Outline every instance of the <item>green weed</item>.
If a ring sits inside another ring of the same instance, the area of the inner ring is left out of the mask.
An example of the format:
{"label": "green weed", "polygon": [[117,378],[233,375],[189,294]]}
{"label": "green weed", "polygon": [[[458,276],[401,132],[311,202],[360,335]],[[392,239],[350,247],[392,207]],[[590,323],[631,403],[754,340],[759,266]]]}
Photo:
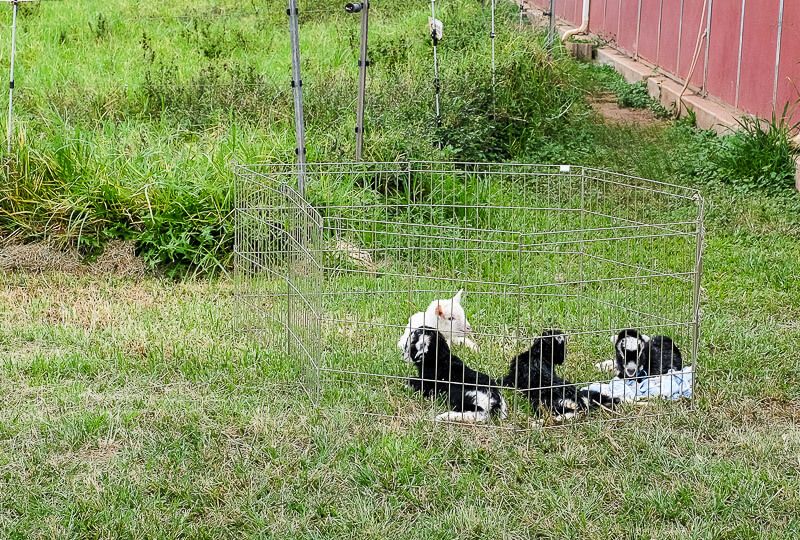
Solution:
{"label": "green weed", "polygon": [[786,191],[794,186],[795,168],[795,160],[800,153],[800,149],[793,144],[791,138],[800,131],[800,121],[793,124],[789,121],[791,111],[788,104],[780,115],[773,113],[770,121],[766,122],[753,117],[744,117],[738,120],[739,130],[729,136],[723,137],[716,151],[711,157],[714,172],[719,179],[744,191],[760,190],[770,192]]}
{"label": "green weed", "polygon": [[[231,2],[191,4],[181,1],[155,9],[121,0],[93,0],[82,9],[44,4],[32,6],[21,41],[14,154],[7,160],[0,189],[0,231],[15,242],[42,239],[78,247],[90,257],[115,237],[136,240],[138,252],[153,264],[175,275],[182,271],[218,271],[229,262],[230,230],[221,220],[231,212],[229,162],[291,162],[294,158],[289,52],[284,6],[278,1],[242,6]],[[588,164],[665,180],[707,184],[725,179],[736,185],[787,184],[789,149],[778,136],[788,125],[724,142],[682,125],[663,129],[608,127],[592,115],[585,101],[586,92],[616,87],[625,103],[644,105],[641,88],[623,84],[616,74],[576,63],[559,51],[551,57],[544,52],[542,34],[518,26],[518,9],[510,3],[498,3],[497,84],[491,85],[488,8],[470,0],[459,0],[443,5],[438,15],[448,28],[439,50],[442,87],[442,120],[437,128],[433,114],[432,50],[426,28],[429,5],[400,8],[401,2],[373,6],[365,140],[365,159],[377,161],[412,159],[483,161],[500,160]],[[300,15],[309,159],[316,161],[345,161],[353,157],[359,18],[346,15],[341,5],[328,1]],[[359,197],[338,190],[338,198]],[[392,186],[372,186],[381,193]]]}
{"label": "green weed", "polygon": [[609,66],[598,67],[590,66],[585,69],[584,74],[586,78],[585,82],[590,88],[615,93],[620,107],[640,109],[649,109],[656,117],[665,119],[673,116],[671,112],[649,95],[646,82],[628,83],[622,76]]}

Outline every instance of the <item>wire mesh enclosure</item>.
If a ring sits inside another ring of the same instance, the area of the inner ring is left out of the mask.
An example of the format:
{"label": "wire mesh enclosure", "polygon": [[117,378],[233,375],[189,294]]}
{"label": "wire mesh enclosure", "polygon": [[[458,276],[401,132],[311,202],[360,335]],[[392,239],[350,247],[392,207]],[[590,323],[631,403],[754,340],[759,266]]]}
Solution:
{"label": "wire mesh enclosure", "polygon": [[[374,414],[434,416],[447,408],[414,395],[404,383],[414,372],[396,346],[412,314],[424,310],[434,300],[451,298],[458,289],[465,289],[463,304],[478,351],[453,346],[454,352],[468,364],[500,380],[509,370],[509,362],[547,328],[559,328],[569,337],[567,358],[558,373],[582,387],[594,382],[608,382],[612,375],[598,370],[597,363],[615,357],[609,337],[626,328],[672,337],[683,353],[684,365],[697,366],[699,338],[699,298],[703,235],[703,201],[695,190],[585,167],[540,165],[403,162],[395,163],[308,164],[302,181],[294,164],[236,166],[236,268],[245,324],[270,340],[270,350],[286,357],[286,381],[300,381],[316,404]],[[526,400],[512,390],[502,390],[510,404],[508,423],[527,422],[533,412]],[[638,414],[638,407],[624,407],[598,417]]]}

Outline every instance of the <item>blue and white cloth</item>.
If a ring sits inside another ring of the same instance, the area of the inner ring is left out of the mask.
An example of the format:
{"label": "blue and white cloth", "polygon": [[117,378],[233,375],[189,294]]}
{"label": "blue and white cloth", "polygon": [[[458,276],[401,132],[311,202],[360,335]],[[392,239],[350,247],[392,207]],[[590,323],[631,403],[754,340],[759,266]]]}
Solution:
{"label": "blue and white cloth", "polygon": [[670,400],[678,400],[682,398],[691,398],[693,390],[693,366],[689,366],[679,370],[671,370],[666,374],[658,376],[647,377],[638,382],[634,379],[621,379],[616,377],[607,383],[593,383],[588,386],[588,390],[599,392],[606,396],[616,398],[622,401],[635,401],[659,397]]}

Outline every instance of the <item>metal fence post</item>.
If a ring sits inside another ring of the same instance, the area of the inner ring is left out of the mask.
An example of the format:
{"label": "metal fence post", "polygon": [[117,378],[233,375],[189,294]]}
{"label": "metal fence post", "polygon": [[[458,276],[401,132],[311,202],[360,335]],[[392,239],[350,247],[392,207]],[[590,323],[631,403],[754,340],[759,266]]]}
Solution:
{"label": "metal fence post", "polygon": [[367,69],[369,65],[368,54],[368,37],[369,15],[370,2],[367,0],[362,3],[361,14],[361,35],[359,67],[359,83],[357,113],[356,138],[356,161],[362,161],[363,143],[366,84]]}
{"label": "metal fence post", "polygon": [[299,36],[299,26],[297,0],[288,0],[287,14],[289,18],[290,34],[292,54],[292,85],[294,97],[295,126],[296,136],[296,150],[298,170],[298,191],[301,196],[305,197],[306,163],[305,132],[303,106],[303,101]]}
{"label": "metal fence post", "polygon": [[[435,0],[431,0],[431,34],[433,54],[434,85],[435,97],[435,122],[437,130],[441,127],[440,95],[441,91],[441,84],[439,74],[438,52],[437,50],[439,39],[436,26],[436,15]],[[441,140],[437,140],[437,146],[440,150],[442,147]]]}
{"label": "metal fence post", "polygon": [[491,0],[491,28],[490,32],[491,46],[491,59],[492,81],[493,92],[496,85],[496,44],[495,46],[496,28],[495,16],[496,8],[496,0]]}
{"label": "metal fence post", "polygon": [[13,9],[12,20],[11,48],[10,65],[9,94],[9,102],[7,126],[7,151],[10,156],[12,150],[13,128],[13,107],[14,79],[16,47],[16,33],[18,6],[19,0],[12,0]]}

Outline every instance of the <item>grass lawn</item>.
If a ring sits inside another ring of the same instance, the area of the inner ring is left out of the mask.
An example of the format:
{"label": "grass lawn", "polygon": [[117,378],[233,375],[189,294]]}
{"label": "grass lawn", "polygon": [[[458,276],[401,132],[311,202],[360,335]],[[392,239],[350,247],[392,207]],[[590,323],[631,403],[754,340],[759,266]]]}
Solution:
{"label": "grass lawn", "polygon": [[333,537],[461,538],[594,537],[788,538],[800,534],[800,439],[798,398],[800,362],[794,353],[800,340],[800,281],[796,264],[800,240],[781,200],[711,189],[704,303],[702,374],[696,411],[676,406],[669,416],[515,433],[500,430],[447,428],[411,418],[430,418],[432,406],[398,389],[393,399],[410,420],[382,421],[338,410],[342,393],[328,395],[319,411],[310,409],[302,392],[286,391],[272,382],[290,377],[295,368],[278,353],[232,328],[237,305],[231,280],[175,282],[152,277],[139,281],[107,276],[9,274],[0,277],[0,345],[3,357],[0,393],[0,526],[3,537],[221,537],[310,538]]}
{"label": "grass lawn", "polygon": [[[655,121],[644,126],[607,122],[592,112],[584,97],[605,75],[565,58],[549,59],[506,2],[499,25],[499,89],[490,100],[485,11],[473,0],[454,0],[441,12],[447,28],[442,47],[445,113],[441,130],[432,130],[430,52],[424,33],[430,4],[397,2],[374,9],[374,50],[366,148],[369,159],[480,159],[583,164],[701,188],[707,201],[701,369],[695,406],[671,405],[667,415],[526,431],[439,426],[427,420],[441,409],[405,391],[401,382],[372,393],[327,387],[318,410],[292,382],[302,368],[273,342],[238,327],[242,308],[231,277],[166,279],[196,268],[229,268],[231,237],[231,162],[292,160],[287,24],[281,10],[260,10],[229,1],[145,6],[125,0],[27,5],[21,21],[16,151],[0,181],[0,244],[46,239],[93,257],[109,240],[132,240],[140,257],[159,270],[142,278],[90,272],[0,273],[0,537],[5,538],[524,538],[800,538],[800,266],[800,202],[785,188],[788,172],[765,179],[758,158],[738,177],[740,143],[723,143],[682,123]],[[339,159],[352,153],[357,20],[343,16],[340,3],[324,0],[326,11],[308,9],[303,23],[310,150],[315,160]],[[347,355],[348,335],[334,339],[335,362],[397,358],[391,330],[365,352]],[[473,324],[502,324],[507,312],[472,296]],[[331,197],[350,203],[363,193],[334,186],[308,187],[316,203]],[[344,412],[341,407],[404,413],[404,419],[383,419]],[[397,303],[381,314],[407,317],[409,306]],[[776,188],[769,196],[757,187],[772,177]],[[447,143],[441,153],[431,144],[437,138]],[[389,368],[399,374],[408,368],[398,362]],[[732,184],[755,189],[746,195]]]}

